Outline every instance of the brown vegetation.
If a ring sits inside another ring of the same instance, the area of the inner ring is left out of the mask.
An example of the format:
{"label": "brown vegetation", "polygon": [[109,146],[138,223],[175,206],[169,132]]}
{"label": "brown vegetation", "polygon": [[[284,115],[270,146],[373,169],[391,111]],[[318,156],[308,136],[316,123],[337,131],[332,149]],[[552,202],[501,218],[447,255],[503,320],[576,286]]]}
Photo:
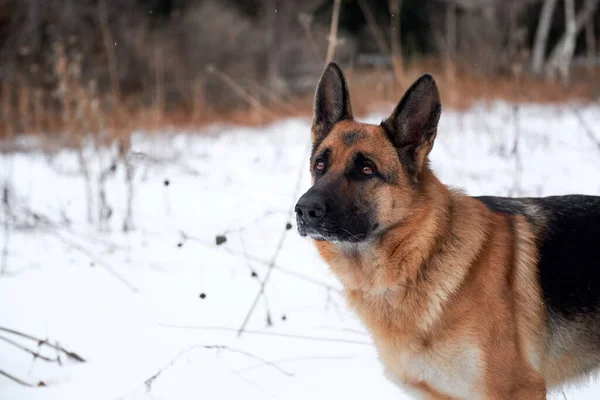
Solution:
{"label": "brown vegetation", "polygon": [[[54,146],[75,145],[89,135],[111,142],[115,137],[124,148],[133,129],[154,130],[168,126],[195,127],[216,122],[256,125],[291,116],[311,116],[312,92],[327,56],[345,66],[352,95],[368,99],[357,113],[366,113],[397,100],[409,81],[426,71],[436,74],[447,107],[465,108],[478,99],[520,101],[563,101],[569,99],[597,99],[600,83],[594,78],[597,10],[587,19],[579,18],[588,10],[596,10],[596,0],[566,2],[576,10],[578,40],[568,37],[563,18],[572,16],[560,1],[549,0],[471,2],[463,0],[428,0],[424,2],[389,0],[315,0],[299,2],[281,0],[223,1],[209,0],[147,1],[137,0],[25,1],[7,0],[0,5],[0,100],[2,117],[0,136],[9,137],[25,132],[38,134]],[[543,68],[554,66],[562,74],[567,57],[570,64],[573,54],[586,57],[589,63],[569,68],[568,86],[549,79],[534,78]],[[551,19],[542,19],[543,7],[552,8]],[[535,46],[534,68],[530,54]]]}

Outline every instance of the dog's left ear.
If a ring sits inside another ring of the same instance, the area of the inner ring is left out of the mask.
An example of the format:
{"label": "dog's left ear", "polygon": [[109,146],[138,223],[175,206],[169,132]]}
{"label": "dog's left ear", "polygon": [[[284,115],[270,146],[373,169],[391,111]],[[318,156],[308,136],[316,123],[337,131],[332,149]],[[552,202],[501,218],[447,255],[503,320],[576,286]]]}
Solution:
{"label": "dog's left ear", "polygon": [[330,62],[322,74],[317,86],[314,102],[314,115],[312,127],[313,144],[313,148],[317,146],[331,131],[334,125],[341,121],[353,118],[348,87],[345,78],[341,69],[335,62]]}
{"label": "dog's left ear", "polygon": [[441,105],[438,87],[432,75],[427,74],[422,76],[410,86],[390,117],[381,124],[386,131],[390,139],[396,148],[401,159],[413,179],[417,181],[417,177],[422,168],[427,156],[431,150],[437,133],[437,127],[441,113]]}

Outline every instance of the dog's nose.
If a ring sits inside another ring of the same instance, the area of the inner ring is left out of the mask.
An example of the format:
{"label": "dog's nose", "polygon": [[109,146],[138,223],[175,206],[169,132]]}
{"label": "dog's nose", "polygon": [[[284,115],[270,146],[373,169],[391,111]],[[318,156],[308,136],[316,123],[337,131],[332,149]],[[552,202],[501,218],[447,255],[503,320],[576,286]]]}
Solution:
{"label": "dog's nose", "polygon": [[295,211],[298,217],[302,218],[306,220],[313,220],[321,218],[325,214],[326,210],[326,205],[324,200],[321,196],[309,195],[310,196],[303,195],[295,206]]}

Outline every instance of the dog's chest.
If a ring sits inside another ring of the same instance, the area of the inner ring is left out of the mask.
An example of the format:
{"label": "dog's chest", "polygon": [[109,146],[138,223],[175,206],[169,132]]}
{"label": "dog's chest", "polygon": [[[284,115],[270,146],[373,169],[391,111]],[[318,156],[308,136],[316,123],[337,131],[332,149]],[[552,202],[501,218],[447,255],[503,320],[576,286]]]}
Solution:
{"label": "dog's chest", "polygon": [[467,400],[479,398],[477,391],[478,382],[481,378],[482,364],[480,353],[477,348],[466,342],[448,341],[425,347],[411,342],[394,342],[375,338],[375,342],[386,371],[386,375],[394,382],[404,387],[410,388],[411,384],[424,384],[437,392],[454,398]]}

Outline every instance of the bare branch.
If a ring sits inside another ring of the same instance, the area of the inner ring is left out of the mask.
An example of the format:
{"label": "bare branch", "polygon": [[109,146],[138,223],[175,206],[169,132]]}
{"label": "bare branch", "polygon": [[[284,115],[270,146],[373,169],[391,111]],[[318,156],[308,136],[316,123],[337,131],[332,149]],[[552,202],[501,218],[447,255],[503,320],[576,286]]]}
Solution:
{"label": "bare branch", "polygon": [[595,144],[599,151],[600,151],[600,139],[596,138],[596,137],[592,129],[588,123],[583,119],[583,117],[579,111],[575,106],[572,106],[572,110],[574,114],[583,128],[586,134],[591,141]]}
{"label": "bare branch", "polygon": [[403,62],[400,37],[400,26],[402,6],[403,0],[389,0],[390,20],[390,37],[392,61],[394,72],[396,79],[396,85],[398,86],[402,84],[403,74]]}
{"label": "bare branch", "polygon": [[367,22],[370,31],[381,53],[386,55],[390,54],[389,47],[381,30],[377,23],[372,11],[366,0],[358,0],[358,3],[365,18]]}
{"label": "bare branch", "polygon": [[[303,357],[289,358],[277,360],[277,364],[298,362],[309,361],[315,361],[338,360],[348,360],[356,358],[355,356],[349,356],[307,356]],[[236,370],[236,372],[241,373],[260,368],[265,366],[262,364],[254,365],[242,368]]]}
{"label": "bare branch", "polygon": [[513,179],[513,185],[509,192],[509,196],[515,196],[521,194],[521,189],[520,180],[522,173],[523,168],[522,163],[520,152],[520,146],[521,130],[519,125],[518,104],[514,104],[512,107],[514,124],[515,124],[515,135],[513,147],[511,154],[513,156],[515,163],[515,167]]}
{"label": "bare branch", "polygon": [[38,353],[12,340],[2,336],[0,336],[0,340],[1,340],[30,354],[35,358],[33,359],[39,358],[45,361],[50,362],[54,362],[59,363],[59,358],[49,358]]}
{"label": "bare branch", "polygon": [[496,5],[501,1],[504,4],[516,3],[521,4],[533,4],[538,3],[543,0],[478,0],[436,0],[442,3],[453,4],[459,7],[466,10],[470,10],[479,9]]}
{"label": "bare branch", "polygon": [[[591,75],[594,75],[596,64],[596,38],[595,33],[594,18],[590,18],[585,25],[586,45],[587,49],[588,63],[588,69]],[[591,1],[593,0],[586,0]]]}
{"label": "bare branch", "polygon": [[457,48],[457,35],[456,16],[457,12],[456,8],[456,4],[452,3],[447,3],[445,10],[445,19],[446,41],[445,40],[447,57],[450,64],[454,64],[456,62]]}
{"label": "bare branch", "polygon": [[[321,286],[338,294],[341,294],[341,289],[316,279],[295,271],[293,271],[275,264],[272,268],[284,274],[292,276],[319,286]],[[270,262],[248,254],[238,253],[222,245],[219,250],[224,251],[233,256],[240,257],[244,257],[253,262],[269,267],[270,266]],[[191,240],[211,248],[215,248],[212,242],[205,241],[199,238],[195,237],[183,232],[181,232],[187,240]]]}
{"label": "bare branch", "polygon": [[334,0],[334,3],[330,28],[330,33],[328,39],[329,40],[326,58],[325,65],[328,65],[334,58],[335,50],[337,43],[337,33],[339,17],[339,13],[341,2],[341,0]]}
{"label": "bare branch", "polygon": [[238,96],[244,100],[251,106],[263,114],[269,117],[275,117],[278,115],[267,108],[256,98],[251,95],[240,85],[234,81],[231,77],[215,67],[214,65],[209,65],[206,70],[208,73],[216,75],[219,79],[229,86]]}
{"label": "bare branch", "polygon": [[3,226],[4,232],[4,236],[2,252],[2,260],[0,266],[0,276],[8,272],[8,253],[10,232],[9,225],[10,206],[9,199],[10,194],[7,182],[2,188],[2,201],[4,213],[4,222]]}
{"label": "bare branch", "polygon": [[162,373],[171,367],[183,356],[197,349],[205,349],[212,350],[212,349],[228,351],[246,356],[260,361],[265,365],[269,366],[286,376],[293,377],[294,375],[271,362],[260,357],[245,351],[236,349],[223,345],[195,345],[183,350],[179,353],[167,364],[150,377],[143,382],[149,392],[153,383]]}
{"label": "bare branch", "polygon": [[[325,342],[362,345],[370,346],[374,343],[359,340],[340,338],[333,338],[298,335],[275,332],[269,332],[249,330],[245,330],[244,333],[250,334],[285,338],[318,342]],[[176,329],[204,330],[238,332],[238,330],[234,328],[209,326],[191,325],[176,325],[160,323],[159,326]]]}
{"label": "bare branch", "polygon": [[257,305],[259,300],[264,293],[265,287],[270,278],[275,265],[275,261],[281,250],[286,236],[286,231],[283,231],[282,235],[281,235],[274,254],[271,260],[268,265],[268,269],[266,274],[263,280],[261,281],[260,288],[252,303],[250,308],[243,322],[238,331],[238,338],[242,334],[245,328]]}
{"label": "bare branch", "polygon": [[298,20],[305,34],[306,38],[308,42],[314,59],[316,63],[319,63],[321,58],[320,59],[319,49],[317,45],[313,36],[311,27],[312,25],[313,19],[312,15],[306,13],[302,13],[298,16]]}
{"label": "bare branch", "polygon": [[18,378],[17,378],[2,370],[0,370],[0,375],[2,375],[15,382],[21,385],[32,388],[46,386],[43,382],[39,382],[37,385],[26,382]]}
{"label": "bare branch", "polygon": [[550,30],[551,23],[557,0],[545,0],[541,11],[535,38],[531,69],[533,74],[539,75],[542,71],[545,55],[547,42]]}
{"label": "bare branch", "polygon": [[583,28],[589,19],[593,16],[598,4],[598,0],[590,0],[585,2],[583,6],[574,19],[571,14],[574,7],[572,0],[566,0],[565,6],[566,8],[566,15],[567,29],[555,46],[546,64],[546,74],[551,77],[556,71],[560,71],[563,75],[563,79],[569,79],[564,75],[566,69],[569,68],[571,60],[573,55],[576,37]]}
{"label": "bare branch", "polygon": [[20,337],[38,342],[39,345],[45,345],[58,351],[61,352],[71,359],[78,362],[86,362],[83,358],[76,353],[68,351],[62,347],[56,344],[53,344],[46,340],[38,338],[28,334],[0,326],[0,331],[6,332]]}
{"label": "bare branch", "polygon": [[104,268],[107,272],[124,285],[131,291],[135,293],[139,293],[139,290],[134,286],[122,275],[109,265],[90,251],[82,246],[62,236],[57,229],[51,231],[57,238],[65,244],[74,249],[86,255],[89,259],[93,260],[95,264],[100,266]]}
{"label": "bare branch", "polygon": [[115,44],[113,40],[108,21],[106,0],[100,0],[98,3],[98,16],[106,54],[108,62],[109,72],[112,89],[115,102],[118,102],[120,98],[120,90],[119,79],[117,69],[117,61],[114,49]]}
{"label": "bare branch", "polygon": [[[275,251],[268,265],[267,273],[261,283],[260,288],[243,322],[238,331],[238,337],[242,334],[257,305],[260,298],[264,293],[265,287],[271,276],[271,274],[275,266],[276,261],[282,249],[286,237],[287,229],[283,229]],[[303,168],[299,168],[299,169],[293,196],[294,201],[298,197],[302,175],[304,170]],[[293,204],[290,208],[288,216],[288,221],[290,221],[294,213],[294,207]],[[309,151],[310,141],[308,141],[304,154],[308,155]],[[302,161],[302,165],[305,165],[307,161],[307,156],[305,156]]]}
{"label": "bare branch", "polygon": [[262,362],[264,365],[269,366],[286,376],[291,377],[295,376],[294,374],[289,372],[278,366],[273,362],[267,360],[255,355],[245,351],[232,348],[222,345],[205,345],[204,348],[209,349],[226,350],[235,353],[247,356],[247,357],[255,359]]}

